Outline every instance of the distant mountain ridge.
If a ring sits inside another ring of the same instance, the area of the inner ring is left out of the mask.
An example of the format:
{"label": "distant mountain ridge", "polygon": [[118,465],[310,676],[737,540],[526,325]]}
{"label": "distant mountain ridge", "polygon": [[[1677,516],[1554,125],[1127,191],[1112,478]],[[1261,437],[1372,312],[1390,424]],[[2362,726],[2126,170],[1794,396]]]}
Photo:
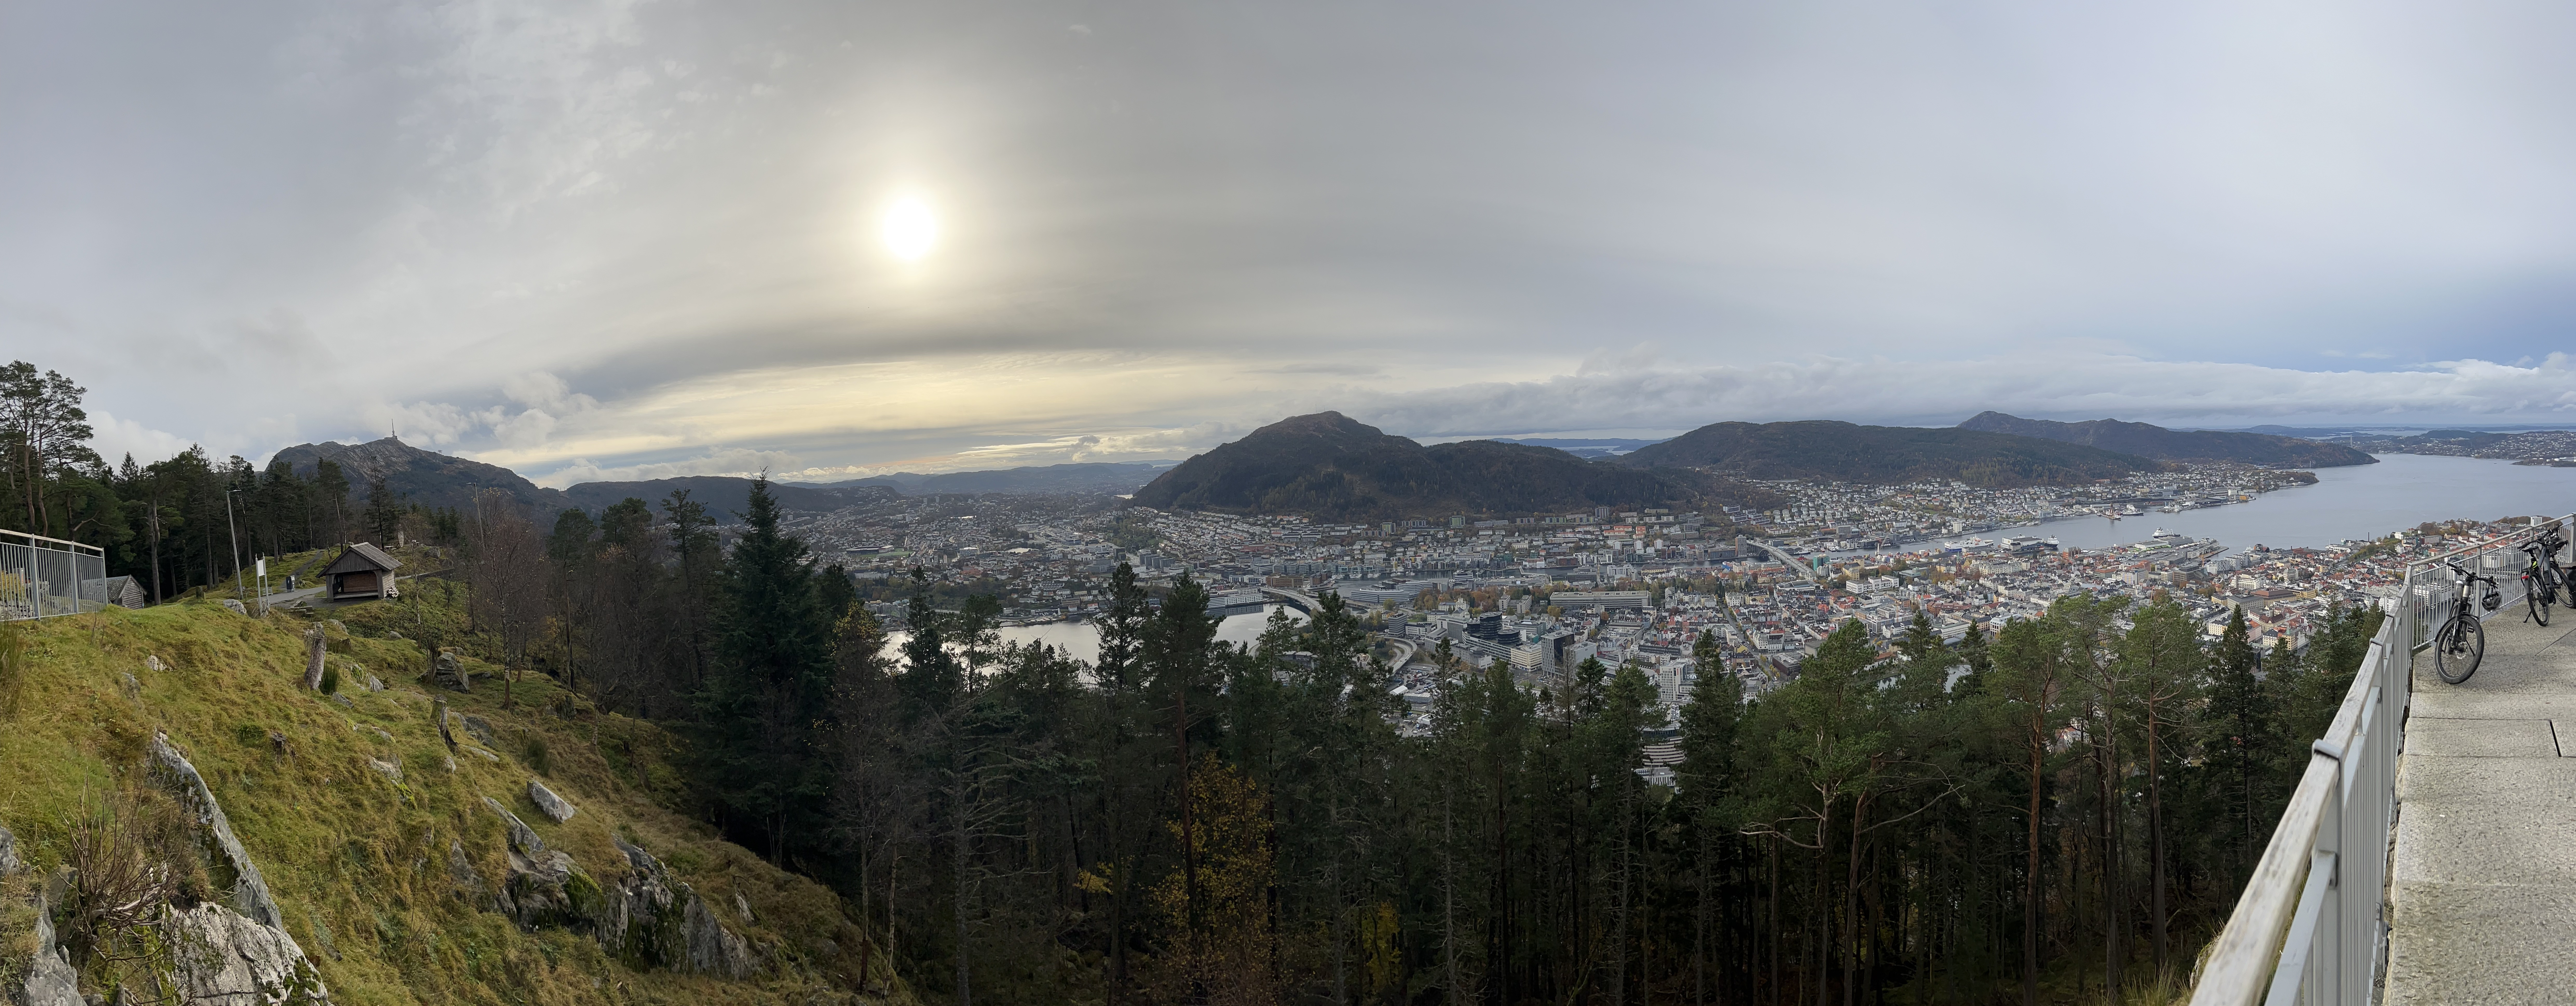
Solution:
{"label": "distant mountain ridge", "polygon": [[1621,455],[1663,441],[1657,440],[1622,438],[1492,438],[1494,442],[1508,443],[1557,449],[1586,459]]}
{"label": "distant mountain ridge", "polygon": [[1115,495],[1133,493],[1172,466],[1173,462],[1081,462],[1041,466],[1025,466],[1006,469],[926,474],[903,472],[869,478],[818,484],[823,488],[884,486],[906,495],[965,494],[1066,494],[1095,493]]}
{"label": "distant mountain ridge", "polygon": [[1490,441],[1467,441],[1427,447],[1331,412],[1286,418],[1185,461],[1134,493],[1134,503],[1161,509],[1191,509],[1249,513],[1302,514],[1328,520],[1375,520],[1440,517],[1455,514],[1525,514],[1606,506],[1633,507],[1696,500],[1703,492],[1692,481],[1605,463],[1590,462],[1556,449]]}
{"label": "distant mountain ridge", "polygon": [[[436,508],[470,509],[481,492],[496,488],[535,515],[548,516],[575,506],[595,513],[628,497],[644,499],[659,514],[669,493],[684,489],[718,521],[731,522],[747,511],[752,479],[735,476],[686,476],[651,480],[586,482],[560,490],[539,486],[508,468],[427,450],[389,437],[357,444],[330,442],[301,444],[279,450],[273,458],[286,461],[300,476],[312,477],[318,461],[328,459],[340,465],[350,480],[352,496],[363,499],[373,478],[384,478],[388,488],[409,503]],[[907,473],[821,485],[772,481],[772,494],[788,510],[827,511],[907,495],[990,493],[1130,493],[1152,479],[1167,463],[1083,463],[923,475]]]}
{"label": "distant mountain ridge", "polygon": [[1958,428],[2055,440],[2163,460],[2201,460],[2230,461],[2284,468],[2338,467],[2376,463],[2375,457],[2348,446],[2268,433],[2203,430],[2179,431],[2144,423],[2099,419],[2073,423],[2028,419],[1988,410],[1960,423]]}
{"label": "distant mountain ridge", "polygon": [[2000,488],[2085,482],[2164,468],[2158,460],[2049,439],[1971,429],[1864,426],[1841,421],[1813,420],[1756,424],[1732,421],[1712,424],[1619,457],[1618,463],[1640,467],[1705,468],[1736,472],[1755,479],[1826,479],[1853,483],[1892,484],[1951,478],[1976,486]]}
{"label": "distant mountain ridge", "polygon": [[[753,479],[730,476],[687,476],[643,481],[581,483],[561,491],[570,503],[594,514],[627,498],[642,498],[659,513],[666,498],[677,489],[691,492],[691,501],[704,505],[710,515],[722,523],[742,519],[749,509],[748,499]],[[882,486],[853,486],[826,488],[771,482],[771,494],[783,509],[826,512],[864,503],[884,501],[896,494]]]}

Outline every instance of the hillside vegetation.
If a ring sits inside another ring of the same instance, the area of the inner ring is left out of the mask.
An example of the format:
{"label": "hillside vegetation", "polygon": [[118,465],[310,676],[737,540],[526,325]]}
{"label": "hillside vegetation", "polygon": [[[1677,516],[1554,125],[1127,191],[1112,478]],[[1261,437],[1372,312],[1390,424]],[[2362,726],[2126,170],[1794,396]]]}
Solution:
{"label": "hillside vegetation", "polygon": [[[281,612],[255,619],[202,600],[0,626],[0,818],[24,867],[0,882],[0,987],[13,993],[48,969],[34,959],[40,896],[85,994],[112,995],[121,987],[143,1002],[243,981],[257,962],[220,972],[183,933],[232,932],[250,949],[280,931],[307,959],[289,1000],[349,1003],[633,1003],[908,1002],[912,999],[830,890],[772,865],[665,807],[679,801],[678,740],[653,724],[601,712],[539,675],[521,675],[506,706],[499,681],[477,680],[466,694],[421,681],[431,656],[393,625],[435,614],[416,603],[351,607],[343,624]],[[249,864],[238,868],[217,843],[183,776],[153,752],[163,743],[194,767]],[[320,629],[335,695],[304,688],[308,631]],[[129,889],[137,903],[121,915],[103,910],[117,876],[165,879]],[[577,810],[559,824],[532,802],[534,780]],[[432,717],[440,699],[451,709],[452,750]],[[254,871],[266,881],[263,896],[239,878]],[[524,824],[529,842],[487,799]]]}
{"label": "hillside vegetation", "polygon": [[1712,424],[1620,457],[1628,465],[1709,468],[1761,479],[1813,478],[1858,483],[1891,484],[1933,479],[1955,479],[1974,486],[2002,488],[2044,484],[2070,484],[2162,469],[2162,463],[2148,458],[2034,437],[1956,428],[1881,427],[1822,420],[1760,424],[1729,422]]}
{"label": "hillside vegetation", "polygon": [[2218,460],[2287,468],[2336,467],[2377,463],[2368,453],[2343,445],[2262,433],[2201,430],[2177,431],[2145,423],[2100,419],[2073,423],[2028,419],[1988,410],[1962,422],[1958,428],[2061,441],[2162,460]]}

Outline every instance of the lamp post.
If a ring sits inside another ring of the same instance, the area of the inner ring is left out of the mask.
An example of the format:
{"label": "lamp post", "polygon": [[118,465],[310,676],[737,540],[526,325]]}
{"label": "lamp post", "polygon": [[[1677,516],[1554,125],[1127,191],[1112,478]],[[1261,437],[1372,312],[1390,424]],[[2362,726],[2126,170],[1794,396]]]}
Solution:
{"label": "lamp post", "polygon": [[233,497],[244,490],[236,488],[228,491],[226,497],[228,534],[231,540],[232,556],[235,562],[236,584],[237,595],[243,593],[241,574],[241,559],[237,532],[233,512]]}

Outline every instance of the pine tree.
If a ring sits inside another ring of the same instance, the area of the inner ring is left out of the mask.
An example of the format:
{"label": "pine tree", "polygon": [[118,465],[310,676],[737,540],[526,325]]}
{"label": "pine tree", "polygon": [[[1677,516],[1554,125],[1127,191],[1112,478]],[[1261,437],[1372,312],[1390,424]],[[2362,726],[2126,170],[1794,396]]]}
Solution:
{"label": "pine tree", "polygon": [[2270,822],[2269,779],[2274,748],[2274,713],[2269,695],[2257,675],[2257,653],[2250,641],[2250,631],[2241,607],[2232,611],[2213,657],[2208,706],[2204,718],[2204,753],[2220,805],[2226,808],[2228,865],[2239,883],[2263,845]]}
{"label": "pine tree", "polygon": [[710,737],[707,752],[713,789],[727,809],[755,820],[774,861],[783,861],[791,836],[801,842],[820,815],[829,781],[821,755],[834,673],[830,645],[830,626],[818,601],[806,546],[779,530],[779,510],[763,477],[750,488],[746,530],[722,571],[723,603],[717,627],[714,670],[699,696],[698,706]]}

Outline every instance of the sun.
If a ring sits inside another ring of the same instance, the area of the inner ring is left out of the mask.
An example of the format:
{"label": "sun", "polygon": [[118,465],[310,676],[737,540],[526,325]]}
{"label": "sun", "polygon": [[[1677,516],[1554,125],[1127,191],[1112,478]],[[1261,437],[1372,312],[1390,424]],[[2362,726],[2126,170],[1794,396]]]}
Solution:
{"label": "sun", "polygon": [[899,259],[909,262],[919,261],[928,256],[938,243],[940,227],[938,218],[930,205],[920,197],[906,196],[895,200],[883,213],[879,227],[879,237],[887,251]]}

